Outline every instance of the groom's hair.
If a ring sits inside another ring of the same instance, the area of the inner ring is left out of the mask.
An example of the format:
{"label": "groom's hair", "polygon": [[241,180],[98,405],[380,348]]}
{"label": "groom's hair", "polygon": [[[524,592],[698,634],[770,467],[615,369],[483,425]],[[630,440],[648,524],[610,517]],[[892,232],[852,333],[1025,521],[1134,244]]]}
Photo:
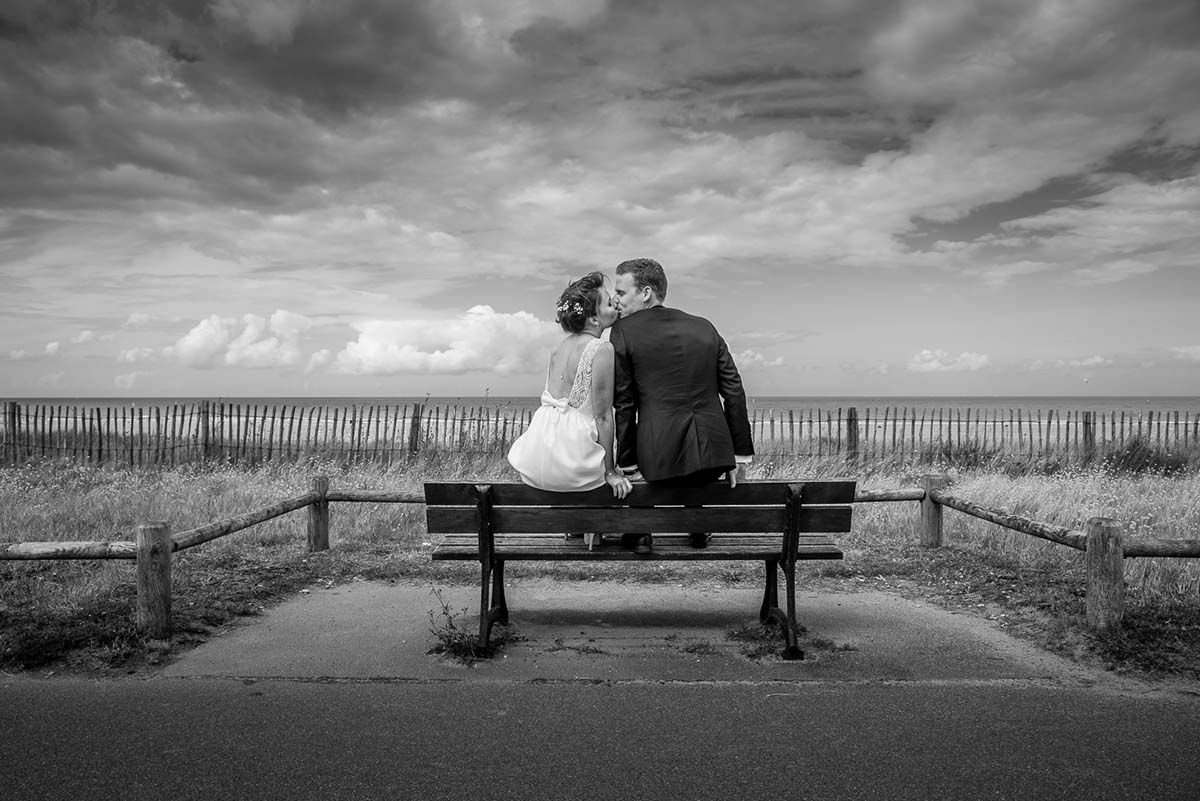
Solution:
{"label": "groom's hair", "polygon": [[569,284],[560,296],[556,309],[556,320],[566,333],[580,333],[587,325],[587,320],[598,313],[599,295],[606,279],[602,272],[595,271]]}
{"label": "groom's hair", "polygon": [[667,278],[661,265],[656,260],[645,258],[622,261],[616,268],[616,274],[631,274],[638,290],[648,286],[653,290],[660,302],[665,301],[667,293]]}

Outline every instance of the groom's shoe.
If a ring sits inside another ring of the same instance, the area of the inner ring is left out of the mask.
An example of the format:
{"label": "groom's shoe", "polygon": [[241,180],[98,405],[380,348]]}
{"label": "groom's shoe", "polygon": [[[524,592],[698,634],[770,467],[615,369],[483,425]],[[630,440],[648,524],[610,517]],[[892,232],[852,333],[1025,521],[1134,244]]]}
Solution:
{"label": "groom's shoe", "polygon": [[650,534],[622,534],[620,540],[621,546],[634,552],[640,554],[648,554],[652,552],[652,539]]}
{"label": "groom's shoe", "polygon": [[689,543],[692,548],[699,549],[707,548],[709,540],[711,537],[711,533],[689,533]]}

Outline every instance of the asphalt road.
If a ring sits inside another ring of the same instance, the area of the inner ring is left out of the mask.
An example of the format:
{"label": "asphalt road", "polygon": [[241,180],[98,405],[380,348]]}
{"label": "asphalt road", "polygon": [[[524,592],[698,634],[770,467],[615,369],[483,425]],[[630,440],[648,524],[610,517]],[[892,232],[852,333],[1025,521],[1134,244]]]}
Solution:
{"label": "asphalt road", "polygon": [[[588,582],[520,581],[509,592],[520,635],[498,658],[470,669],[429,655],[430,627],[441,605],[428,585],[357,583],[309,592],[226,631],[146,677],[96,681],[66,677],[0,677],[0,800],[35,799],[389,799],[766,799],[1097,799],[1165,801],[1200,798],[1200,685],[1130,680],[1052,655],[1008,633],[1004,619],[960,614],[884,592],[835,593],[814,587],[799,597],[808,656],[803,662],[748,658],[728,633],[756,617],[759,595],[754,589],[634,584],[611,587]],[[475,587],[438,589],[455,608],[473,603]]]}
{"label": "asphalt road", "polygon": [[625,683],[619,684],[551,683],[253,681],[207,680],[21,681],[2,687],[3,755],[0,786],[6,799],[355,799],[714,799],[783,797],[801,799],[1195,799],[1200,782],[1200,700],[1155,694],[1137,695],[1016,683]]}

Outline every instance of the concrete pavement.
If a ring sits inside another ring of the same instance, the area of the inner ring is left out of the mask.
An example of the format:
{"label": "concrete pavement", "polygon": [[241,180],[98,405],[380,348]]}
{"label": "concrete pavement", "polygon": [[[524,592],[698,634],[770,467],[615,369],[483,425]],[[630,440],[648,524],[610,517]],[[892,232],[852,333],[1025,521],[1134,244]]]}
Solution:
{"label": "concrete pavement", "polygon": [[434,641],[429,628],[445,622],[437,592],[459,622],[473,631],[477,628],[477,587],[360,582],[312,591],[228,630],[165,668],[163,677],[285,677],[363,679],[491,681],[746,681],[1010,680],[1097,683],[1106,675],[1060,659],[1011,637],[982,620],[881,592],[832,593],[814,590],[798,593],[798,615],[808,631],[801,642],[807,658],[800,662],[746,658],[744,644],[729,638],[730,633],[755,625],[762,591],[714,585],[688,586],[637,583],[621,584],[517,579],[507,589],[511,623],[522,639],[505,646],[498,658],[469,667],[426,655]]}

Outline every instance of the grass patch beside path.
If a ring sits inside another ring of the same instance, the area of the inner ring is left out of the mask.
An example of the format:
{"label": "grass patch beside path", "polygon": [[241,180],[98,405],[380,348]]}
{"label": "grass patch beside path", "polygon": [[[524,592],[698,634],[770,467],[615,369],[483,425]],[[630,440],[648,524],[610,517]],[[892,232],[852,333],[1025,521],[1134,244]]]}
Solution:
{"label": "grass patch beside path", "polygon": [[[308,588],[365,580],[474,584],[476,565],[432,562],[420,505],[337,503],[331,509],[331,551],[318,554],[305,553],[305,515],[298,512],[174,555],[172,610],[175,635],[169,643],[150,641],[136,632],[133,561],[0,561],[0,671],[116,675],[152,670],[168,656],[195,646],[232,621],[255,614]],[[884,589],[992,620],[997,626],[1068,657],[1137,676],[1200,679],[1200,563],[1195,559],[1127,559],[1126,620],[1121,634],[1100,638],[1085,628],[1082,553],[1013,533],[947,509],[945,547],[927,551],[916,546],[919,521],[915,502],[857,505],[853,533],[839,538],[846,560],[802,565],[800,587],[843,591]],[[219,467],[139,471],[53,466],[0,469],[0,504],[8,510],[0,525],[0,541],[130,540],[137,522],[164,518],[177,531],[239,514],[307,489],[312,476],[326,473],[335,487],[418,489],[421,476],[513,477],[502,463],[470,464],[444,457],[404,468],[346,467],[326,464],[269,466],[255,469]],[[1052,475],[981,472],[960,474],[954,492],[980,503],[1044,521],[1077,527],[1093,514],[1121,519],[1130,535],[1195,537],[1200,530],[1200,477],[1125,474],[1059,471]],[[747,563],[651,563],[632,570],[625,564],[546,563],[508,566],[509,578],[552,577],[575,581],[680,583],[698,581],[760,587],[762,567]],[[752,478],[845,474],[844,467],[763,459]],[[912,486],[915,480],[900,467],[860,476],[865,489]]]}

